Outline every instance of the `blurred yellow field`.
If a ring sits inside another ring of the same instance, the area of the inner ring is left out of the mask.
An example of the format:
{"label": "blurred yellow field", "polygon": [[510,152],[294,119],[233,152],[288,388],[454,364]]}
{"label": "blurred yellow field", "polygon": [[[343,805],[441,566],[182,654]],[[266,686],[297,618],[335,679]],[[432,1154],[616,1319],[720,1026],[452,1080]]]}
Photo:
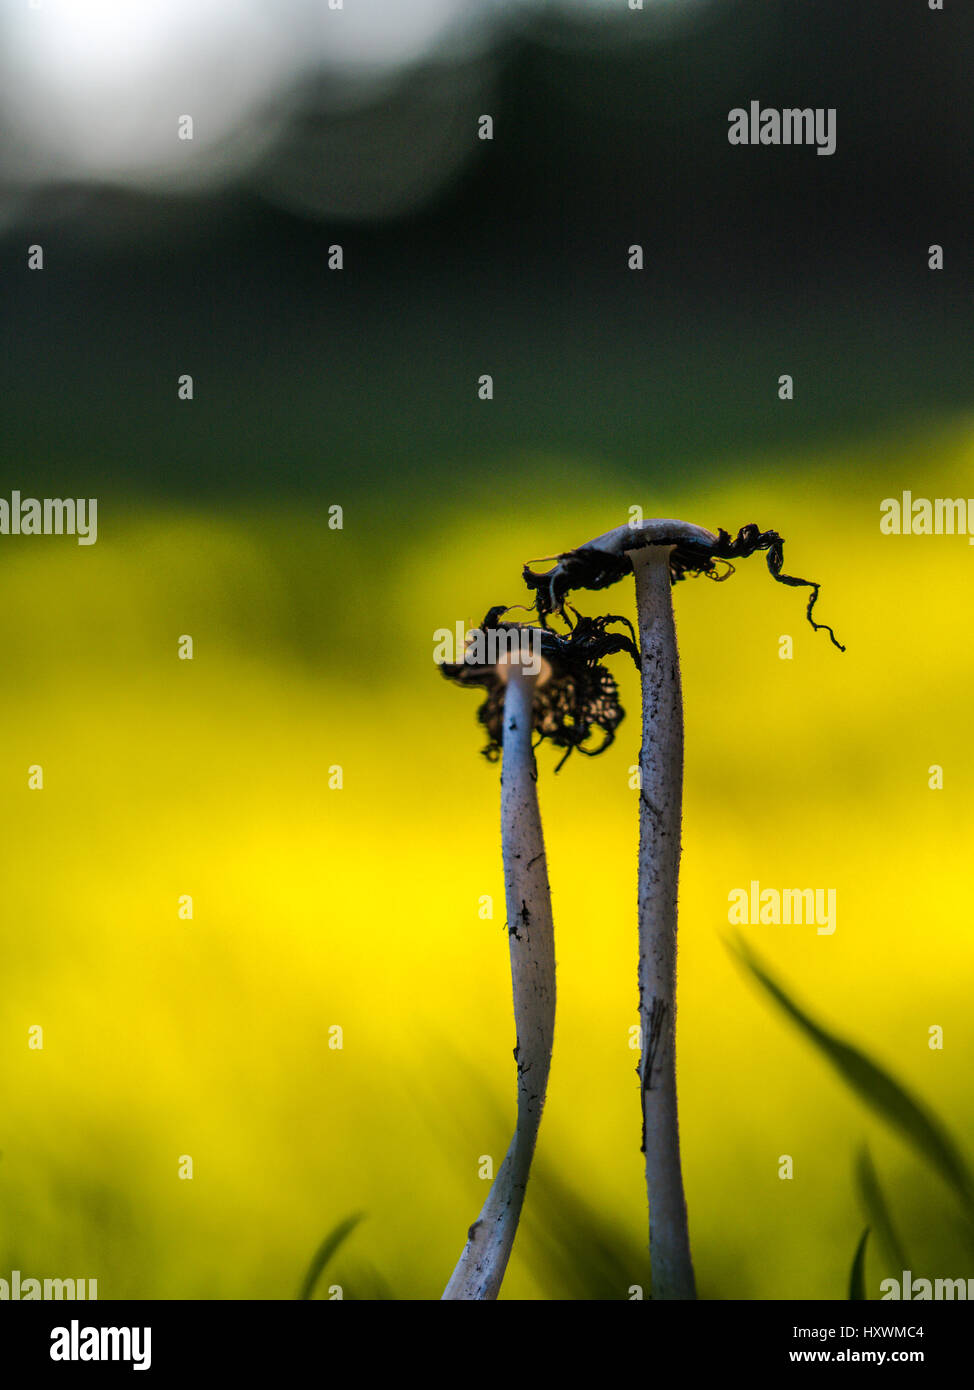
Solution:
{"label": "blurred yellow field", "polygon": [[[0,1193],[0,1271],[98,1278],[100,1297],[292,1298],[321,1236],[353,1211],[367,1214],[334,1261],[347,1295],[438,1298],[484,1196],[480,1155],[503,1156],[514,1112],[513,1038],[498,831],[498,769],[481,758],[476,696],[445,683],[432,663],[433,632],[524,597],[519,567],[624,521],[630,505],[733,530],[752,520],[785,536],[785,569],[822,582],[816,615],[836,628],[844,655],[805,623],[806,592],[774,585],[758,555],[722,585],[689,579],[674,590],[687,707],[678,1048],[684,1166],[701,1297],[842,1298],[862,1220],[853,1179],[854,1154],[868,1140],[917,1269],[964,1267],[952,1196],[847,1090],[730,958],[727,894],[750,883],[835,889],[836,930],[754,924],[739,929],[813,1015],[880,1061],[939,1113],[964,1149],[973,1152],[970,896],[974,554],[965,537],[881,535],[880,504],[887,495],[967,496],[974,424],[955,425],[828,454],[756,461],[748,481],[635,495],[569,460],[535,459],[532,489],[506,488],[493,511],[423,503],[406,514],[387,500],[329,531],[326,508],[138,507],[101,515],[98,546],[6,537],[0,563],[4,753],[3,1126]],[[533,1185],[576,1194],[641,1251],[645,1218],[634,1067],[636,795],[629,783],[639,744],[637,673],[614,659],[628,717],[604,758],[571,757],[556,778],[554,749],[539,749],[540,787],[555,907],[559,1005],[553,1072]],[[564,1297],[566,1274],[542,1254],[528,1205],[502,1298]],[[554,509],[537,503],[536,479],[562,475],[584,484]],[[634,615],[630,584],[578,602],[582,609]],[[193,636],[193,660],[177,659],[181,635]],[[28,788],[28,768],[41,765],[43,790]],[[793,1157],[794,1178],[778,1178],[780,1156]],[[943,1028],[943,1050],[927,1046],[931,1026]],[[780,636],[793,637],[793,659],[779,658]],[[928,787],[931,766],[943,767],[943,789]]]}

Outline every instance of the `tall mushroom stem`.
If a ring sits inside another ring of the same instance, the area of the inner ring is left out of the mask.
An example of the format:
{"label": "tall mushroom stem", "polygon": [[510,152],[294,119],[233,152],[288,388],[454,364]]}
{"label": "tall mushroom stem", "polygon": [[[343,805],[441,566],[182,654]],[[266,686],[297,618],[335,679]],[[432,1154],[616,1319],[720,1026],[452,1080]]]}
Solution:
{"label": "tall mushroom stem", "polygon": [[575,549],[558,554],[554,568],[541,573],[524,566],[524,578],[533,591],[542,626],[550,614],[563,613],[568,594],[580,588],[602,590],[634,571],[640,636],[643,713],[641,776],[639,878],[639,991],[643,1048],[640,1069],[643,1139],[649,1208],[653,1298],[690,1300],[696,1297],[680,1161],[675,1059],[677,901],[682,810],[683,735],[681,684],[670,585],[690,573],[725,579],[717,565],[764,551],[772,578],[784,585],[811,589],[805,616],[814,630],[825,629],[836,647],[844,651],[831,628],[811,616],[819,593],[819,583],[783,572],[783,537],[749,522],[735,537],[722,529],[715,533],[677,519],[655,518],[620,526]]}
{"label": "tall mushroom stem", "polygon": [[671,594],[670,545],[651,545],[628,552],[635,574],[641,665],[643,728],[640,762],[641,779],[638,908],[639,946],[639,982],[642,1053],[640,1069],[645,1165],[649,1213],[649,1236],[653,1299],[694,1299],[696,1295],[680,1159],[675,1056],[677,908],[681,839],[683,759],[683,713],[680,671]]}
{"label": "tall mushroom stem", "polygon": [[526,673],[523,664],[512,663],[508,668],[503,717],[501,796],[501,829],[517,1045],[515,1049],[518,1082],[517,1115],[515,1134],[442,1298],[446,1300],[495,1300],[507,1267],[520,1216],[544,1104],[553,1044],[555,1008],[555,962],[551,902],[536,782],[537,775],[532,744],[532,708],[537,676]]}

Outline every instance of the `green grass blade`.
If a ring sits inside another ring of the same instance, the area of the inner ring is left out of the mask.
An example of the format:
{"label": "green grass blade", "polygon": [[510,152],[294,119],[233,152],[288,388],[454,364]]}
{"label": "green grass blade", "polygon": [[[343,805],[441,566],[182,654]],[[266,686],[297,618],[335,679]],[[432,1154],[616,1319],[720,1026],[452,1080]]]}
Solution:
{"label": "green grass blade", "polygon": [[324,1239],[315,1254],[310,1264],[298,1295],[299,1300],[310,1300],[315,1287],[320,1276],[328,1263],[340,1247],[363,1218],[365,1213],[357,1213],[340,1222]]}
{"label": "green grass blade", "polygon": [[861,1237],[856,1250],[850,1274],[849,1301],[865,1301],[867,1297],[865,1287],[865,1257],[867,1241],[870,1227],[866,1227]]}
{"label": "green grass blade", "polygon": [[894,1228],[887,1201],[883,1191],[868,1147],[864,1146],[856,1159],[855,1176],[861,1200],[871,1228],[875,1230],[877,1241],[898,1272],[911,1268]]}
{"label": "green grass blade", "polygon": [[651,1279],[648,1251],[597,1204],[565,1183],[553,1169],[539,1162],[531,1176],[531,1202],[525,1207],[525,1236],[522,1257],[529,1263],[547,1299],[579,1301],[628,1301],[632,1286],[642,1286],[645,1299],[650,1297]]}
{"label": "green grass blade", "polygon": [[974,1184],[964,1158],[939,1120],[889,1074],[858,1049],[829,1033],[800,1008],[777,982],[742,939],[738,938],[733,947],[740,960],[779,1006],[818,1048],[854,1092],[904,1137],[958,1195],[969,1214],[974,1212]]}

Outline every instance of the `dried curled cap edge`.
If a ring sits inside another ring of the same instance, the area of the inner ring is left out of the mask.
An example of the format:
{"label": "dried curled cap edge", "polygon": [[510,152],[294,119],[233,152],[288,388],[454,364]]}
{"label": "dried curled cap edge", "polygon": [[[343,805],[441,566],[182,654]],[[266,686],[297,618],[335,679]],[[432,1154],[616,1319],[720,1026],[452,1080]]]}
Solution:
{"label": "dried curled cap edge", "polygon": [[[512,661],[537,661],[537,680],[533,694],[533,725],[540,741],[547,739],[566,752],[555,769],[559,771],[573,750],[592,757],[608,749],[624,716],[616,682],[600,658],[627,651],[638,667],[638,650],[629,620],[611,615],[593,618],[576,614],[567,634],[562,635],[545,626],[501,622],[498,617],[508,609],[497,607],[489,611],[479,628],[470,633],[464,662],[441,664],[443,675],[461,685],[483,687],[487,696],[476,713],[489,738],[483,752],[489,761],[497,761],[502,750],[506,667]],[[603,739],[596,747],[586,746],[598,729]],[[622,623],[629,633],[609,631],[612,623]]]}
{"label": "dried curled cap edge", "polygon": [[[819,583],[783,573],[783,538],[773,530],[762,532],[754,522],[740,528],[736,537],[721,528],[715,534],[689,523],[673,519],[652,519],[635,526],[621,526],[574,550],[557,555],[554,569],[541,573],[525,565],[522,577],[535,594],[537,610],[543,627],[551,614],[563,612],[566,596],[576,588],[601,589],[616,583],[634,570],[628,552],[647,546],[671,546],[669,565],[673,584],[689,575],[702,575],[721,582],[734,572],[732,560],[746,558],[758,551],[766,551],[769,572],[777,582],[793,587],[811,588],[806,615],[813,630],[827,630],[834,646],[845,652],[830,626],[815,621],[812,614],[820,589]],[[727,568],[721,570],[718,561],[727,562]]]}

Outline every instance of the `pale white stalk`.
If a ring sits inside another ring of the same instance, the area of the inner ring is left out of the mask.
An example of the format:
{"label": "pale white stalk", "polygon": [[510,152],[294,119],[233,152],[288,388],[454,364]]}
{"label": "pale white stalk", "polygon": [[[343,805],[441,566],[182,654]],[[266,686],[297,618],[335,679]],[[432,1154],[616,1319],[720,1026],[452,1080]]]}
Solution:
{"label": "pale white stalk", "polygon": [[640,1014],[642,1041],[640,1076],[646,1180],[649,1214],[653,1299],[692,1299],[696,1297],[680,1159],[675,1057],[677,902],[682,814],[683,741],[682,692],[672,604],[670,558],[675,547],[682,547],[685,559],[706,558],[718,544],[717,536],[701,527],[675,519],[655,518],[617,528],[562,556],[549,577],[549,603],[558,608],[557,581],[570,588],[578,575],[571,567],[590,551],[630,559],[635,577],[640,645],[643,721],[640,761],[641,778],[638,906]]}
{"label": "pale white stalk", "polygon": [[649,1209],[653,1299],[692,1299],[696,1296],[680,1158],[675,1059],[677,907],[681,839],[683,760],[683,711],[679,661],[672,604],[669,559],[672,545],[649,545],[629,552],[635,575],[641,658],[643,733],[640,758],[641,781],[638,910],[639,940],[639,984],[642,1049],[640,1072],[646,1181]]}
{"label": "pale white stalk", "polygon": [[532,706],[537,677],[527,674],[522,664],[512,663],[508,668],[503,718],[501,794],[501,828],[517,1045],[517,1118],[514,1136],[442,1298],[446,1300],[495,1300],[507,1267],[520,1216],[544,1104],[553,1044],[555,1008],[555,963],[551,901],[536,784],[536,770],[532,742]]}
{"label": "pale white stalk", "polygon": [[[808,617],[818,593],[818,584],[782,573],[781,537],[753,526],[741,529],[737,542],[681,520],[656,518],[616,528],[558,557],[554,568],[543,575],[525,569],[542,613],[562,611],[565,596],[575,588],[600,588],[619,580],[626,569],[617,562],[628,556],[635,577],[640,644],[643,726],[640,760],[641,782],[638,908],[639,934],[639,982],[642,1053],[640,1069],[645,1165],[650,1224],[653,1299],[694,1299],[696,1295],[681,1170],[675,1063],[677,904],[682,814],[683,742],[682,691],[671,594],[672,573],[713,572],[713,558],[767,550],[769,570],[778,582],[812,588]],[[826,628],[835,644],[842,649],[830,627]]]}

